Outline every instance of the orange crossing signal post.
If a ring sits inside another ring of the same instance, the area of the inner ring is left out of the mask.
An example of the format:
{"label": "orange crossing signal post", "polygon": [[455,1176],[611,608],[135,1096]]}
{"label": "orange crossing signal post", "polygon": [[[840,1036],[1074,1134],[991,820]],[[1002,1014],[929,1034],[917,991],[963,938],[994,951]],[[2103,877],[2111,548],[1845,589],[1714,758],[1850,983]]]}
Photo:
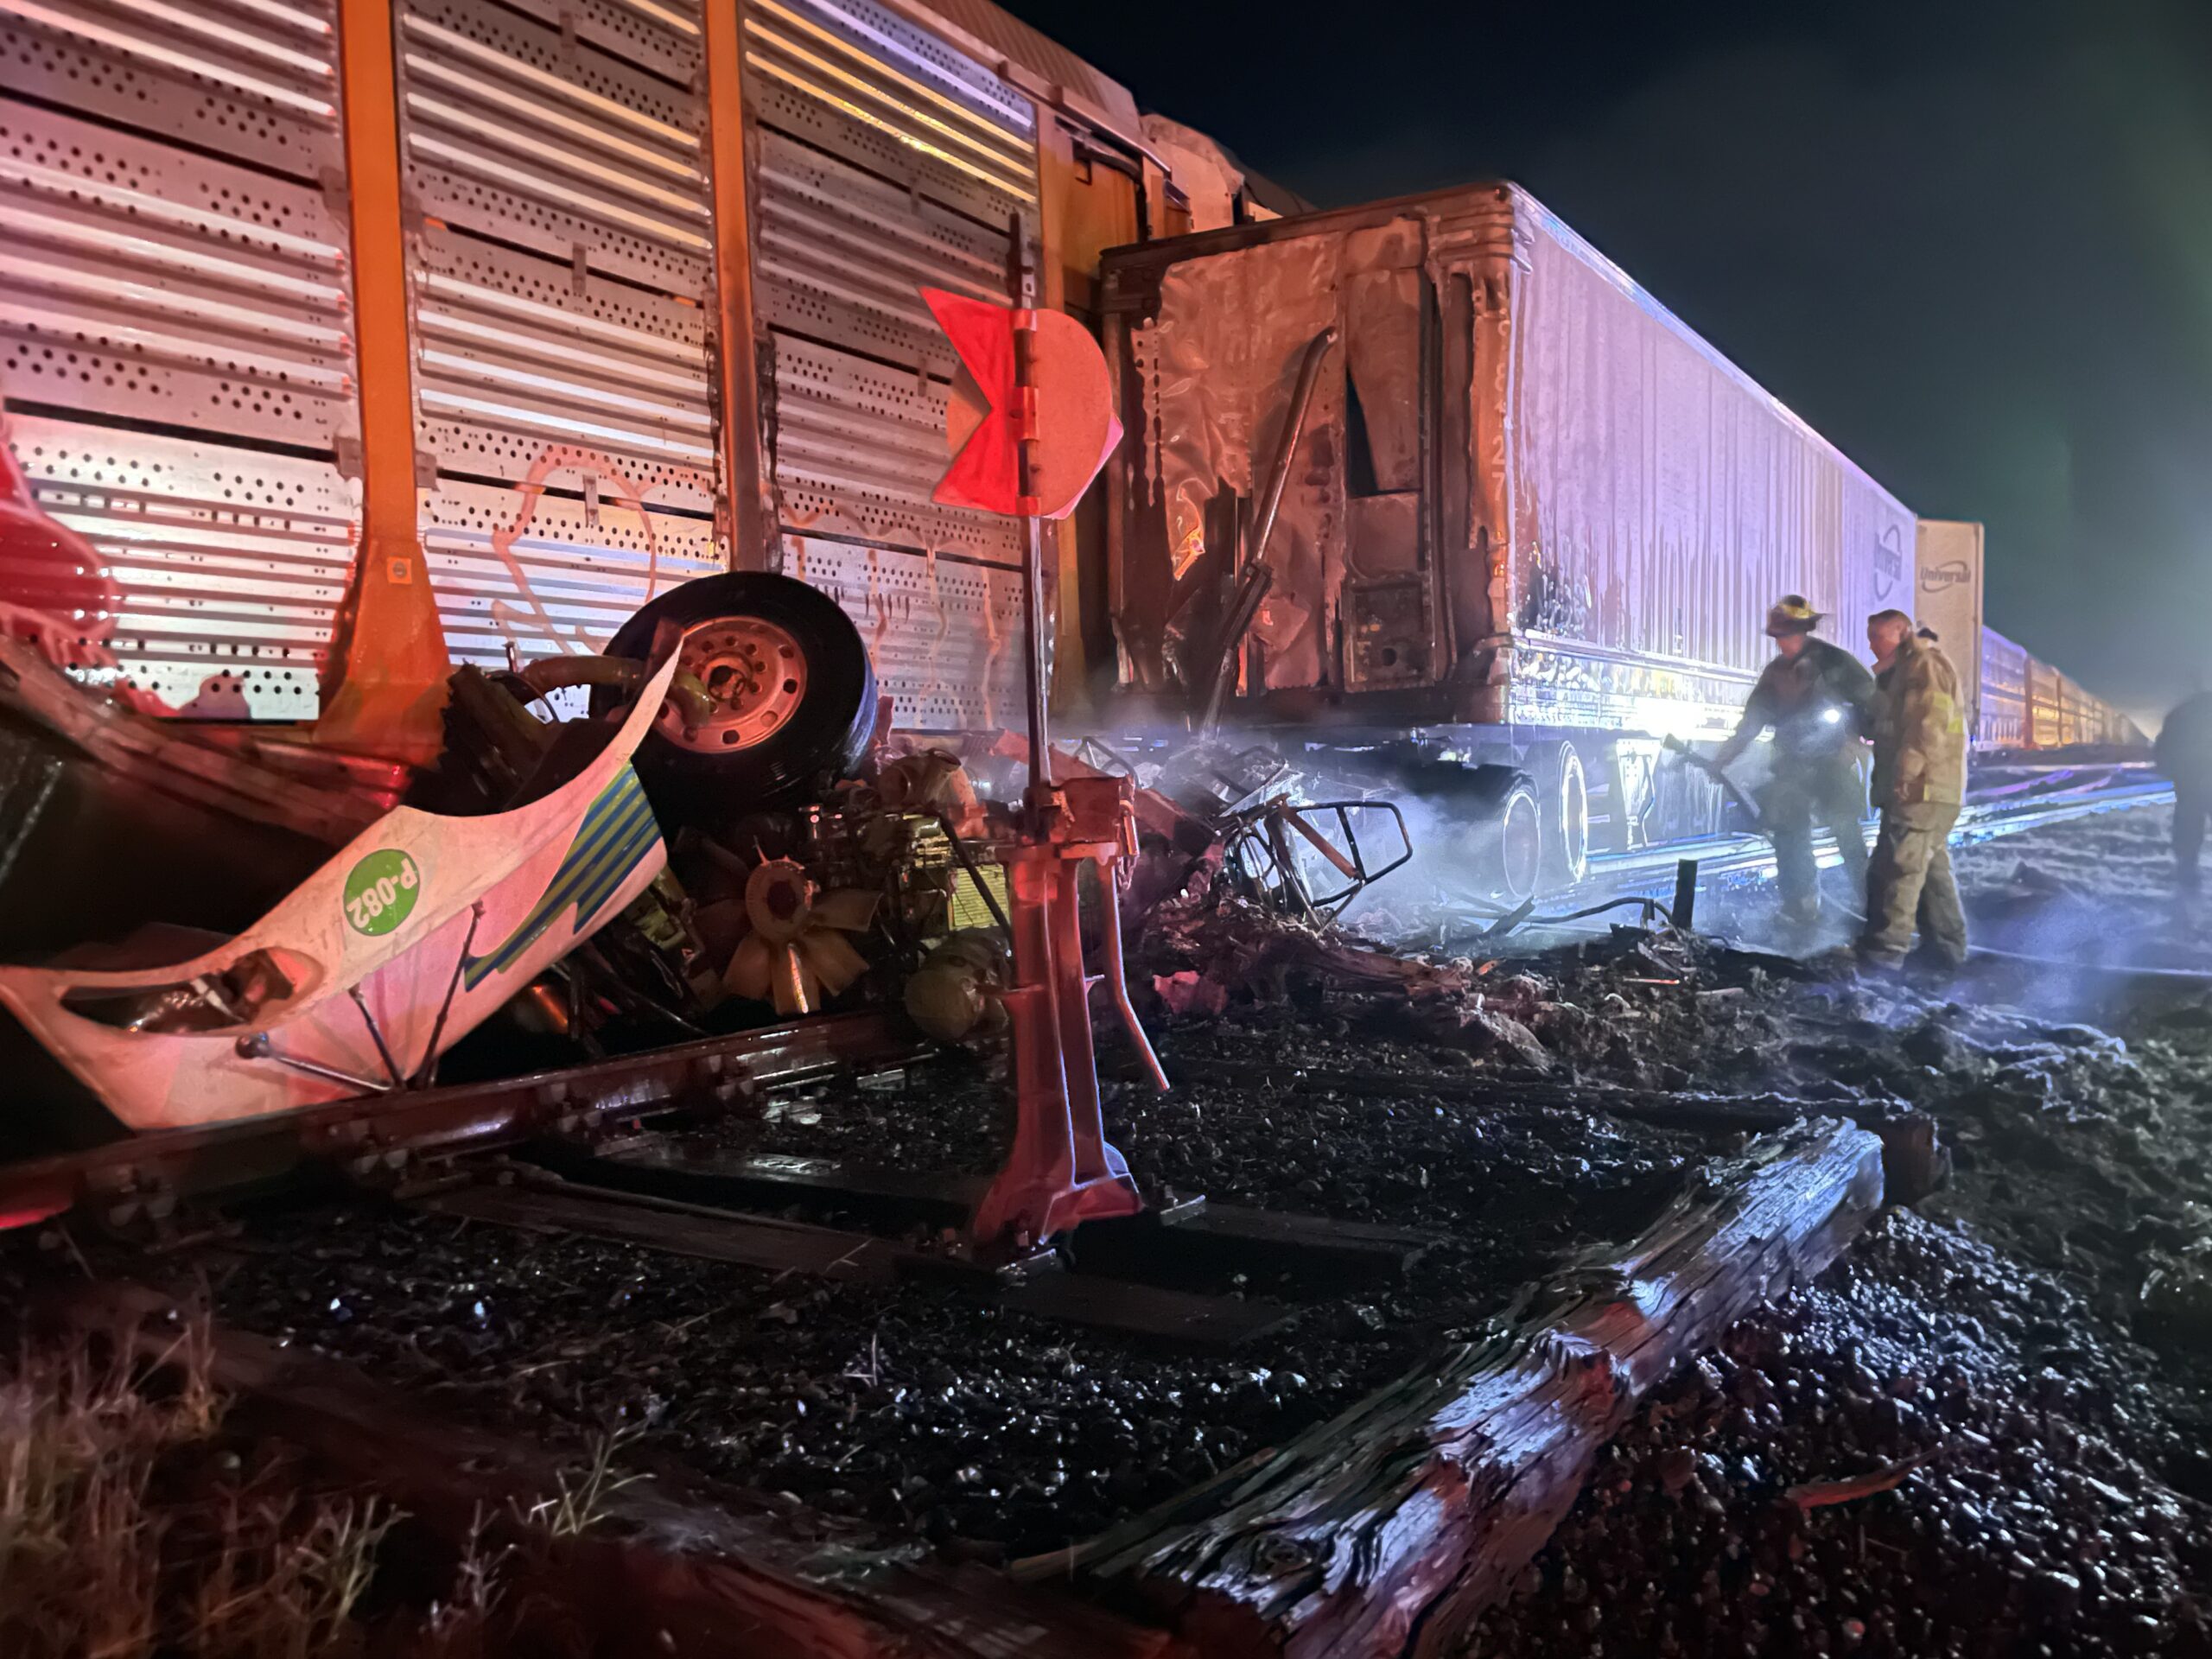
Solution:
{"label": "orange crossing signal post", "polygon": [[1030,778],[1018,841],[1001,851],[1007,873],[1014,982],[1003,997],[1011,1020],[1018,1113],[1010,1154],[976,1211],[970,1231],[977,1244],[1039,1243],[1086,1220],[1136,1213],[1143,1205],[1124,1159],[1104,1137],[1081,931],[1080,872],[1095,865],[1102,899],[1104,982],[1157,1087],[1166,1083],[1129,1005],[1122,963],[1117,867],[1136,852],[1133,791],[1128,779],[1103,776],[1052,782],[1046,696],[1045,642],[1047,628],[1040,519],[1071,512],[1121,435],[1110,410],[1105,362],[1090,336],[1064,313],[1035,311],[1024,227],[1014,222],[1021,304],[1013,309],[927,289],[922,296],[959,354],[974,396],[954,403],[949,435],[957,451],[934,499],[1020,518],[1025,531],[1023,578]]}

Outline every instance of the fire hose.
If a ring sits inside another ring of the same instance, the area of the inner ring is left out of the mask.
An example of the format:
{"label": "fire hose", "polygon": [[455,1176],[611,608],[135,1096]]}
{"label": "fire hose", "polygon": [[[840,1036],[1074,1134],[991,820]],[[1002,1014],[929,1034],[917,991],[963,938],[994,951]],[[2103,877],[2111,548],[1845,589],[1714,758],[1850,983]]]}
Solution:
{"label": "fire hose", "polygon": [[1678,737],[1669,735],[1662,740],[1662,747],[1713,778],[1750,816],[1755,827],[1763,825],[1764,815],[1755,801],[1738,786],[1720,765],[1711,758],[1700,753]]}

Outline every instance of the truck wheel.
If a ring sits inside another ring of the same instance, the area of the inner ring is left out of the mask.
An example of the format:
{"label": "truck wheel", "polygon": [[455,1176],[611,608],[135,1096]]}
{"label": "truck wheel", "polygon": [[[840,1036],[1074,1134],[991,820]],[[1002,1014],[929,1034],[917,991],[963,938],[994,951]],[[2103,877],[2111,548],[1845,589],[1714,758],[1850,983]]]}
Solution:
{"label": "truck wheel", "polygon": [[1517,905],[1535,895],[1542,874],[1544,845],[1542,815],[1535,789],[1525,779],[1517,779],[1508,791],[1499,804],[1497,856],[1495,868],[1497,895],[1509,904]]}
{"label": "truck wheel", "polygon": [[1541,783],[1544,836],[1541,879],[1548,887],[1569,887],[1580,883],[1587,874],[1590,836],[1588,781],[1582,760],[1573,741],[1562,740],[1532,768]]}
{"label": "truck wheel", "polygon": [[1447,884],[1465,884],[1469,892],[1515,906],[1535,894],[1541,871],[1543,853],[1542,818],[1537,791],[1526,774],[1505,764],[1489,763],[1445,772],[1450,782],[1449,809],[1460,825],[1444,858],[1452,873]]}
{"label": "truck wheel", "polygon": [[735,572],[695,580],[662,594],[638,611],[611,640],[607,654],[644,659],[662,621],[680,625],[679,661],[718,700],[715,714],[693,728],[672,703],[664,710],[635,758],[639,775],[664,823],[716,817],[786,802],[850,772],[872,736],[877,713],[876,683],[864,643],[856,627],[830,597],[792,578],[766,572]]}

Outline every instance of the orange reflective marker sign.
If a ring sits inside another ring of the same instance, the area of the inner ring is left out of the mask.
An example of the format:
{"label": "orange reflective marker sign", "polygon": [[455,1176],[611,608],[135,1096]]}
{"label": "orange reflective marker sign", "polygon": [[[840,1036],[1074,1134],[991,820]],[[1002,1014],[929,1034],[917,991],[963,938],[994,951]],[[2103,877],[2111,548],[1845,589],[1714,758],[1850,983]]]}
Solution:
{"label": "orange reflective marker sign", "polygon": [[[955,458],[931,494],[939,504],[1016,517],[1021,512],[1018,457],[1021,414],[1015,381],[1015,308],[925,288],[921,294],[961,359],[962,370],[950,392],[946,432]],[[1034,509],[1037,517],[1058,520],[1070,514],[1122,435],[1122,426],[1112,412],[1108,365],[1097,344],[1079,322],[1062,313],[1040,310],[1033,315],[1035,397]]]}

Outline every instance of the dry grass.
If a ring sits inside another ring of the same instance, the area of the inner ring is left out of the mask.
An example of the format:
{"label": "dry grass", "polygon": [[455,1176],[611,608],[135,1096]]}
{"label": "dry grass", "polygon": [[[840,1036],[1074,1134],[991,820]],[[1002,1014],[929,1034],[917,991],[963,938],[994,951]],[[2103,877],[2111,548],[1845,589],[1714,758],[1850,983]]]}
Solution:
{"label": "dry grass", "polygon": [[497,1618],[505,1596],[505,1573],[515,1547],[493,1545],[487,1539],[489,1518],[480,1509],[455,1569],[449,1595],[429,1609],[410,1650],[410,1659],[481,1659],[499,1650]]}
{"label": "dry grass", "polygon": [[613,1494],[645,1478],[639,1474],[617,1472],[618,1453],[643,1433],[634,1427],[604,1431],[594,1438],[588,1459],[581,1467],[560,1471],[556,1494],[517,1512],[524,1523],[556,1540],[578,1537],[597,1528],[607,1517]]}
{"label": "dry grass", "polygon": [[13,1659],[130,1659],[161,1653],[204,1659],[305,1659],[359,1641],[353,1614],[372,1576],[376,1553],[395,1518],[386,1505],[308,1495],[296,1486],[257,1480],[219,1442],[223,1403],[208,1384],[205,1326],[189,1331],[160,1365],[146,1369],[121,1356],[98,1358],[87,1347],[30,1349],[0,1372],[0,1650]]}
{"label": "dry grass", "polygon": [[269,1456],[250,1467],[224,1431],[224,1402],[209,1383],[209,1331],[194,1325],[152,1366],[85,1346],[29,1348],[0,1367],[0,1659],[289,1659],[370,1651],[410,1659],[483,1659],[505,1649],[512,1578],[543,1576],[542,1548],[594,1529],[613,1495],[636,1478],[619,1472],[615,1456],[630,1435],[602,1435],[581,1466],[564,1472],[552,1498],[501,1515],[482,1515],[435,1603],[379,1608],[372,1633],[365,1611],[380,1558],[402,1516],[386,1503],[318,1490],[296,1467]]}

